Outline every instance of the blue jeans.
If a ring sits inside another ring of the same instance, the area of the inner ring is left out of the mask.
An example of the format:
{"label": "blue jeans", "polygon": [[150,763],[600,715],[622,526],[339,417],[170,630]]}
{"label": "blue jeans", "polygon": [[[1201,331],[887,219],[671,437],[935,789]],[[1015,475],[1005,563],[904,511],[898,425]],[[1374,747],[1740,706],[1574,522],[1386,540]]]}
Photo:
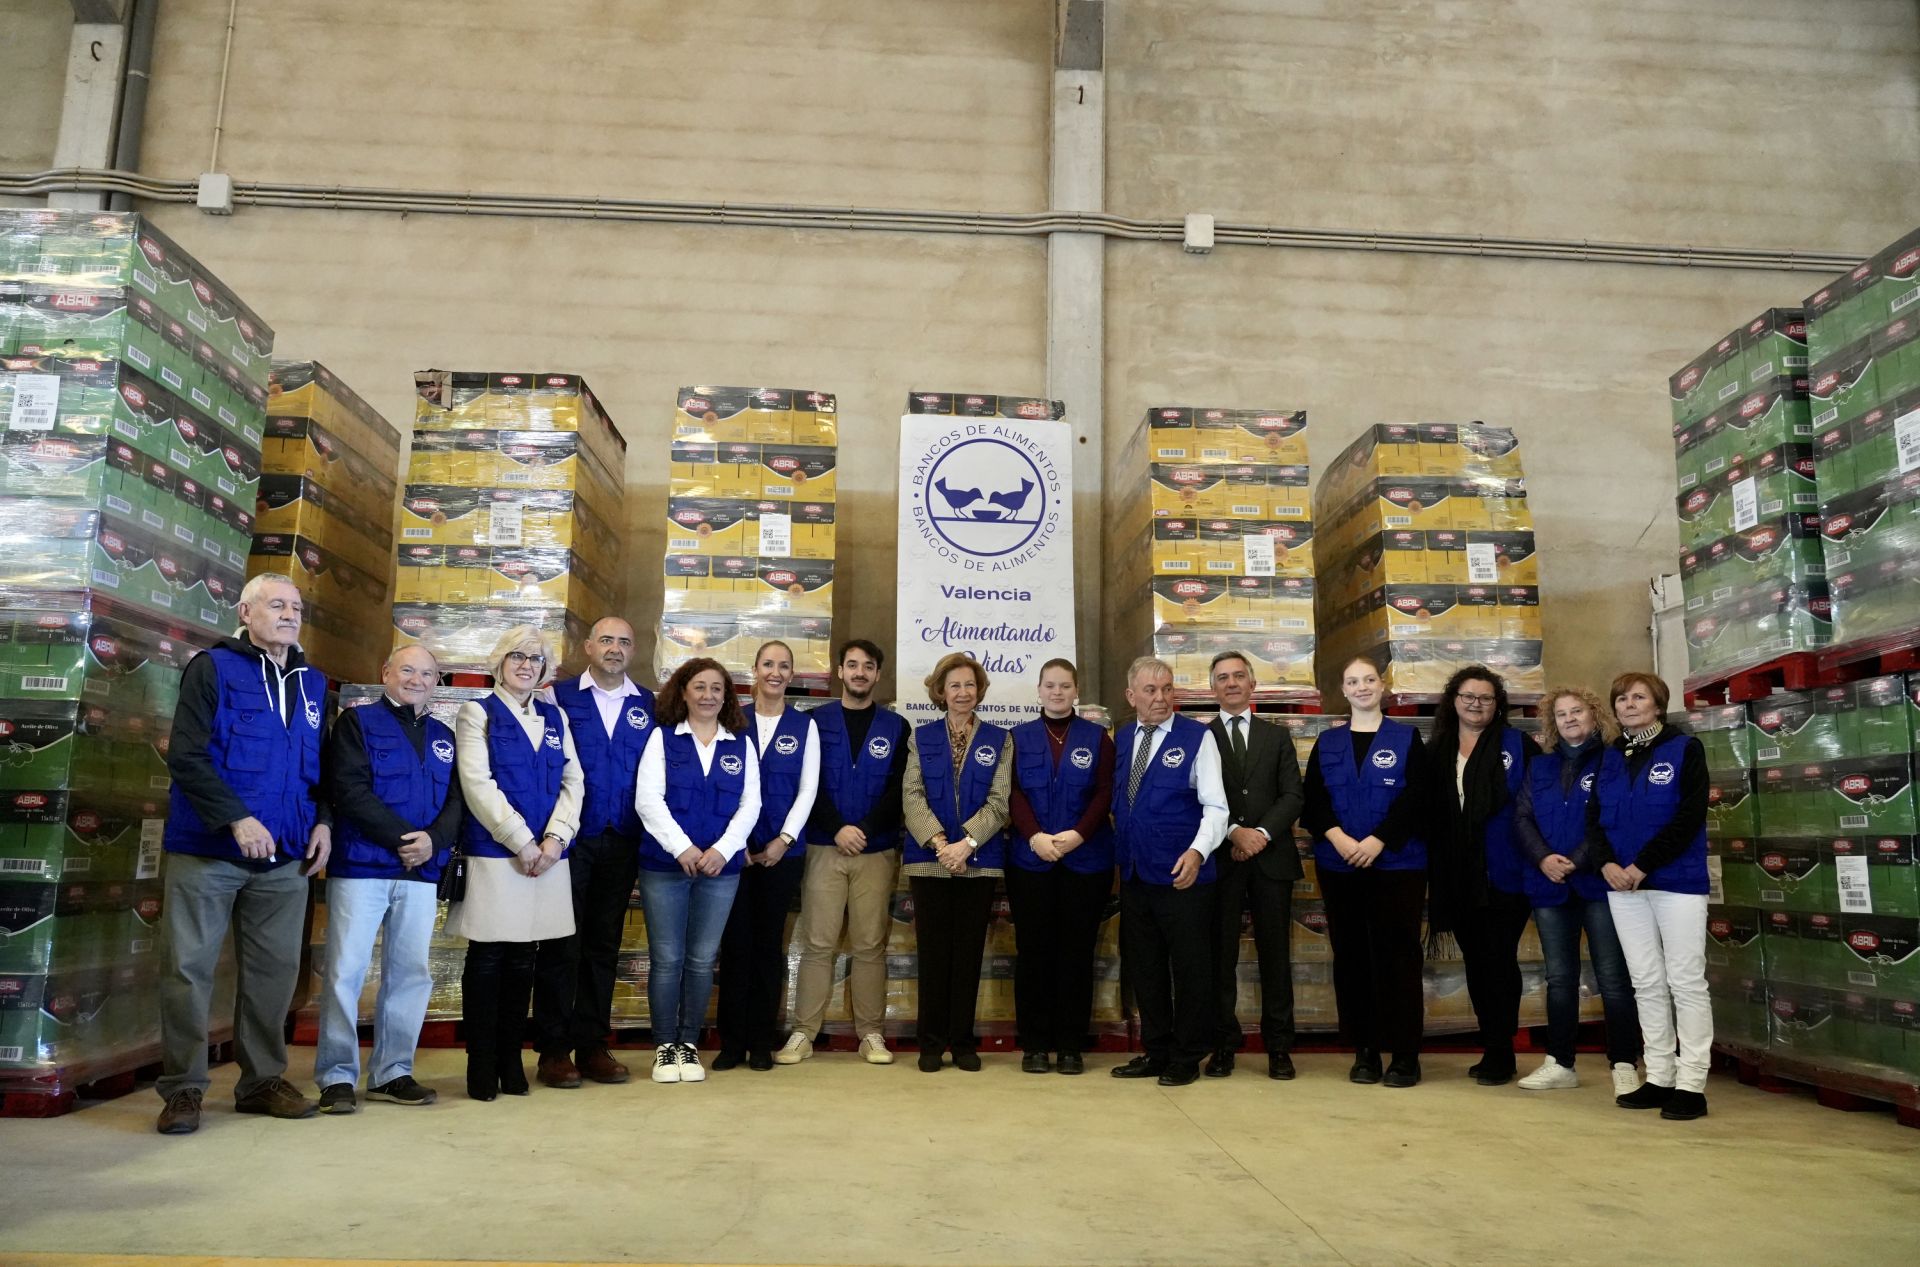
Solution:
{"label": "blue jeans", "polygon": [[739,873],[693,879],[682,872],[641,869],[640,887],[648,941],[649,963],[647,994],[654,1042],[695,1044],[706,1015],[712,991],[718,952],[739,883]]}
{"label": "blue jeans", "polygon": [[438,903],[435,884],[415,880],[331,879],[326,882],[327,933],[314,1078],[321,1089],[339,1083],[356,1084],[359,1072],[358,1010],[377,935],[382,937],[381,969],[374,1016],[374,1043],[367,1085],[376,1087],[413,1072],[414,1053],[432,990],[429,950]]}
{"label": "blue jeans", "polygon": [[1607,901],[1588,901],[1570,889],[1563,905],[1535,907],[1533,913],[1544,952],[1547,993],[1547,1053],[1562,1066],[1573,1067],[1580,1012],[1580,937],[1585,932],[1594,973],[1603,1003],[1609,1064],[1636,1063],[1641,1049],[1639,1024],[1631,981]]}

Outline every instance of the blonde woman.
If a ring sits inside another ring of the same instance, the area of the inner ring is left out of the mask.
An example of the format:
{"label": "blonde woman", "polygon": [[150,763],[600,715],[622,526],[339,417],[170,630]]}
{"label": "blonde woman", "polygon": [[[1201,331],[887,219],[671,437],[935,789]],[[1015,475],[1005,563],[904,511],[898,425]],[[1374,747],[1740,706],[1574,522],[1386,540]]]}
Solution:
{"label": "blonde woman", "polygon": [[1517,1084],[1527,1090],[1571,1089],[1580,1085],[1574,1067],[1579,1016],[1580,940],[1584,930],[1604,1006],[1608,1055],[1616,1096],[1636,1091],[1640,1038],[1633,988],[1608,903],[1609,887],[1594,864],[1586,842],[1588,806],[1604,754],[1618,732],[1598,698],[1589,690],[1567,687],[1552,692],[1547,701],[1552,729],[1550,747],[1530,764],[1515,810],[1516,837],[1523,859],[1525,887],[1545,955],[1548,1027],[1547,1054],[1540,1068]]}
{"label": "blonde woman", "polygon": [[562,710],[535,694],[551,681],[560,656],[557,644],[530,625],[504,632],[488,659],[496,686],[486,698],[463,704],[455,719],[456,762],[468,810],[461,847],[469,859],[466,897],[449,911],[447,931],[469,940],[462,980],[469,1097],[491,1101],[498,1092],[523,1096],[529,1089],[520,1057],[530,994],[540,1016],[562,1027],[571,1011],[574,987],[571,942],[575,929],[567,853],[578,827],[584,778]]}
{"label": "blonde woman", "polygon": [[944,716],[915,728],[910,739],[903,790],[903,809],[907,833],[903,870],[909,878],[918,941],[919,1013],[916,1024],[921,1072],[938,1072],[944,1053],[950,1050],[954,1067],[975,1072],[981,1068],[974,1029],[981,963],[996,884],[1005,864],[1013,743],[1007,730],[979,720],[974,711],[986,694],[987,674],[978,662],[960,652],[944,656],[924,681],[930,699]]}

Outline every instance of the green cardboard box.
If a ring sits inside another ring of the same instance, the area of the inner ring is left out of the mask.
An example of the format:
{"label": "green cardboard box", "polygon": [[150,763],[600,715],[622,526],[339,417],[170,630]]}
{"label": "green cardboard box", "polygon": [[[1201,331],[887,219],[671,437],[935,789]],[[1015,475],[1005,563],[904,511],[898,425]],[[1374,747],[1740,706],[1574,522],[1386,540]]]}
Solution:
{"label": "green cardboard box", "polygon": [[1747,323],[1742,332],[1742,360],[1745,382],[1751,386],[1782,376],[1805,372],[1808,367],[1806,312],[1801,308],[1775,308],[1766,310]]}
{"label": "green cardboard box", "polygon": [[1709,969],[1744,976],[1764,977],[1768,975],[1764,949],[1762,913],[1754,908],[1711,904],[1708,909],[1707,927],[1706,962]]}
{"label": "green cardboard box", "polygon": [[1912,759],[1906,753],[1835,761],[1827,765],[1824,780],[1816,781],[1808,775],[1807,795],[1811,797],[1812,812],[1822,820],[1833,822],[1838,833],[1901,836],[1920,834],[1920,815],[1916,810]]}
{"label": "green cardboard box", "polygon": [[1770,1013],[1769,1048],[1789,1057],[1823,1063],[1830,1061],[1841,1054],[1843,1047],[1839,1033],[1843,1026],[1832,990],[1820,985],[1770,981],[1768,988]]}
{"label": "green cardboard box", "polygon": [[1823,842],[1809,839],[1762,838],[1755,851],[1755,864],[1760,875],[1757,905],[1764,908],[1779,907],[1790,911],[1817,912],[1837,909],[1838,899],[1835,887],[1832,854],[1823,849]]}
{"label": "green cardboard box", "polygon": [[[1745,704],[1734,704],[1687,711],[1686,730],[1701,742],[1709,771],[1714,773],[1751,771],[1755,765],[1755,750],[1760,737]],[[1914,705],[1916,730],[1920,730],[1920,702]]]}
{"label": "green cardboard box", "polygon": [[1710,900],[1717,905],[1753,908],[1760,906],[1763,876],[1758,866],[1758,845],[1753,837],[1716,838],[1709,832],[1710,869],[1717,873],[1718,886]]}
{"label": "green cardboard box", "polygon": [[1764,1048],[1768,1043],[1769,1013],[1766,982],[1760,975],[1725,972],[1710,969],[1707,974],[1708,989],[1714,1018],[1714,1035],[1716,1042],[1735,1044],[1753,1048]]}

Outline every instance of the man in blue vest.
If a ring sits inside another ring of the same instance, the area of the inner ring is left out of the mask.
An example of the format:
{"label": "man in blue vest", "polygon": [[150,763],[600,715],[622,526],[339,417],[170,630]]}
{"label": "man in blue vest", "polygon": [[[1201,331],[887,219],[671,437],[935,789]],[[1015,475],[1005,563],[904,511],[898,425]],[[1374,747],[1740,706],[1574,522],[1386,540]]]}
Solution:
{"label": "man in blue vest", "polygon": [[215,970],[230,926],[240,967],[234,1019],[234,1048],[241,1072],[236,1088],[236,1111],[286,1118],[311,1117],[316,1107],[282,1076],[287,1064],[284,1024],[296,985],[311,876],[326,866],[331,847],[330,821],[318,790],[325,681],[307,668],[298,642],[303,620],[303,598],[288,576],[266,573],[248,580],[237,603],[242,630],[192,659],[183,674],[169,743],[170,805],[162,841],[167,857],[163,911],[165,967],[159,994],[163,1071],[156,1088],[165,1103],[156,1128],[166,1135],[197,1131],[207,1077],[208,1026]]}
{"label": "man in blue vest", "polygon": [[1224,838],[1230,822],[1218,750],[1206,725],[1176,714],[1171,666],[1153,657],[1141,657],[1129,667],[1126,695],[1137,716],[1116,734],[1113,809],[1121,901],[1121,949],[1123,973],[1132,986],[1144,1053],[1110,1072],[1120,1078],[1156,1077],[1162,1086],[1187,1085],[1199,1077],[1201,1062],[1212,1052],[1216,1017],[1212,986],[1216,916],[1215,865],[1210,857]]}
{"label": "man in blue vest", "polygon": [[851,639],[839,649],[836,672],[842,684],[842,697],[811,711],[821,743],[819,788],[805,832],[807,849],[799,925],[802,953],[797,975],[793,1030],[774,1060],[781,1065],[795,1065],[811,1056],[831,992],[833,963],[845,930],[851,958],[848,988],[860,1055],[870,1064],[889,1064],[894,1059],[885,1042],[886,948],[899,865],[903,825],[902,796],[909,727],[904,717],[876,704],[873,695],[885,657],[880,647],[866,639]]}
{"label": "man in blue vest", "polygon": [[568,859],[577,934],[563,943],[541,943],[543,956],[551,945],[565,946],[575,958],[566,983],[537,964],[533,1008],[539,1079],[547,1086],[578,1087],[583,1077],[607,1085],[627,1082],[630,1070],[608,1051],[616,963],[638,870],[642,828],[634,805],[638,765],[654,720],[655,695],[627,677],[635,636],[628,621],[609,616],[594,624],[587,641],[588,668],[582,675],[554,680],[554,699],[564,711],[585,778],[581,825]]}
{"label": "man in blue vest", "polygon": [[323,758],[325,788],[337,830],[326,881],[327,927],[315,1068],[322,1114],[350,1114],[356,1111],[355,1087],[359,1073],[358,1009],[377,935],[383,947],[366,1098],[406,1106],[431,1105],[438,1095],[413,1079],[414,1052],[432,991],[429,951],[436,916],[438,879],[462,823],[463,801],[454,765],[454,735],[450,728],[427,713],[438,678],[437,662],[427,647],[411,645],[392,652],[382,670],[383,698],[342,712],[327,738]]}

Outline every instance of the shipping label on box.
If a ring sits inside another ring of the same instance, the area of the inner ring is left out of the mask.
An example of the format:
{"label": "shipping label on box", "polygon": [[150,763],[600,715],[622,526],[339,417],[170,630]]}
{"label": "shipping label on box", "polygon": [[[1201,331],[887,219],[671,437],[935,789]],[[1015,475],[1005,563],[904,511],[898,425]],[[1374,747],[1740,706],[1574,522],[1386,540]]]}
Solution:
{"label": "shipping label on box", "polygon": [[1836,909],[1848,914],[1875,914],[1920,917],[1920,866],[1916,866],[1916,838],[1908,836],[1833,837],[1823,843],[1834,869]]}

